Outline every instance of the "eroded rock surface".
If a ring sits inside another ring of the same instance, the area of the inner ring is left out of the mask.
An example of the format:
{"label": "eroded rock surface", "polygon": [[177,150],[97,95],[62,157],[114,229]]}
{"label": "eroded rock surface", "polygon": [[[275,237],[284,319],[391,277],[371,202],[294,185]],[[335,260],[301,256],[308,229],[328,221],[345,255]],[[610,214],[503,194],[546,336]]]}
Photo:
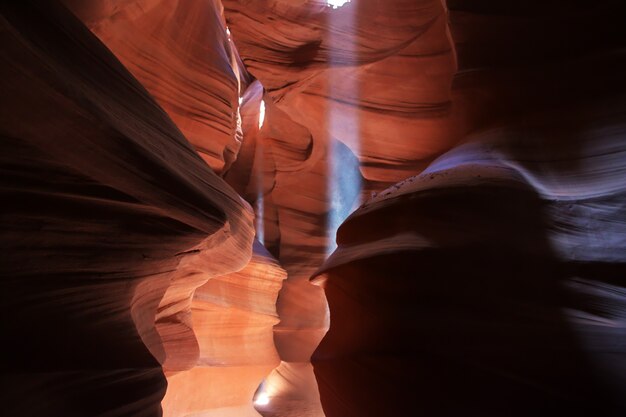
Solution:
{"label": "eroded rock surface", "polygon": [[[456,414],[490,416],[567,415],[621,415],[624,411],[626,318],[624,205],[626,201],[626,86],[623,79],[625,34],[620,18],[625,10],[619,2],[606,1],[594,4],[478,1],[449,3],[451,32],[456,43],[459,69],[452,88],[453,103],[460,115],[463,142],[431,163],[423,172],[384,190],[355,212],[338,231],[338,248],[320,272],[317,283],[325,287],[332,319],[330,330],[315,353],[313,361],[324,411],[328,417],[399,415],[447,416]],[[585,35],[578,30],[585,23]]]}
{"label": "eroded rock surface", "polygon": [[[223,2],[227,22],[245,67],[265,87],[266,124],[255,137],[264,185],[256,197],[256,215],[263,218],[266,245],[290,274],[282,290],[278,308],[281,322],[276,328],[276,343],[283,362],[281,376],[311,369],[305,365],[329,325],[323,293],[309,284],[308,279],[332,250],[336,228],[362,196],[420,171],[437,156],[452,146],[457,138],[454,111],[451,105],[450,83],[456,67],[454,53],[448,32],[446,11],[440,1],[396,1],[390,2],[356,1],[334,10],[322,2],[286,1],[250,2],[228,0]],[[294,381],[301,381],[302,408],[315,407],[310,399],[317,395],[309,376],[302,375]],[[291,386],[286,380],[278,380],[277,386]],[[288,401],[291,408],[295,397],[292,393]],[[233,170],[242,169],[235,164]]]}
{"label": "eroded rock surface", "polygon": [[89,1],[64,0],[67,5],[100,39],[153,96],[205,161],[218,173],[225,171],[236,158],[241,142],[241,133],[238,129],[238,98],[246,88],[248,77],[229,38],[222,16],[222,6],[219,0],[177,0]]}
{"label": "eroded rock surface", "polygon": [[167,373],[168,387],[163,406],[165,416],[183,416],[201,414],[205,416],[228,416],[239,417],[260,415],[254,410],[252,402],[256,390],[266,377],[280,362],[273,340],[273,326],[279,322],[276,310],[276,299],[286,273],[263,247],[256,241],[252,258],[246,267],[238,272],[213,278],[196,290],[193,297],[191,322],[199,344],[199,355],[193,367],[185,371]]}
{"label": "eroded rock surface", "polygon": [[[171,416],[255,416],[251,401],[260,382],[271,403],[256,407],[266,417],[425,415],[623,415],[624,406],[624,260],[625,108],[624,7],[620,1],[527,1],[355,0],[335,10],[319,0],[62,1],[79,19],[55,5],[2,5],[2,167],[3,231],[2,293],[4,343],[2,406],[9,415],[158,415],[164,394],[163,412]],[[318,270],[335,247],[335,231],[350,211],[369,199],[340,229],[335,254]],[[240,196],[254,207],[257,244],[252,255],[253,213]],[[315,376],[309,360],[331,323],[330,331],[315,354]],[[316,270],[321,288],[308,282]]]}
{"label": "eroded rock surface", "polygon": [[241,269],[249,262],[253,232],[251,208],[205,164],[153,98],[102,44],[69,11],[53,3],[25,2],[1,5],[2,74],[0,78],[2,141],[2,289],[1,294],[3,347],[1,400],[4,414],[15,416],[159,415],[166,382],[160,364],[194,348],[195,338],[186,331],[192,290],[213,276]]}

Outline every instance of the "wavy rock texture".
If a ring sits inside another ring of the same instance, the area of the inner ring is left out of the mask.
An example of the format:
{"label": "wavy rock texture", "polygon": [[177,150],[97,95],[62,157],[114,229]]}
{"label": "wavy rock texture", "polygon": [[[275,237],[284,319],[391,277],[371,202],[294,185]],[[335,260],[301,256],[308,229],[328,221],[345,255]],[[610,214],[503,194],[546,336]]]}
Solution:
{"label": "wavy rock texture", "polygon": [[[401,0],[389,2],[356,1],[334,11],[323,2],[287,1],[252,2],[225,0],[224,5],[226,19],[246,69],[265,87],[266,123],[255,139],[263,186],[257,196],[256,212],[265,227],[265,244],[289,273],[277,306],[282,321],[276,328],[276,343],[284,363],[269,381],[278,392],[301,382],[300,389],[286,389],[282,400],[274,400],[273,415],[290,415],[298,394],[304,398],[298,408],[308,415],[321,415],[314,380],[307,365],[310,356],[328,327],[327,307],[322,291],[311,287],[308,278],[323,262],[333,244],[335,228],[360,197],[420,171],[431,161],[454,144],[456,125],[448,122],[456,117],[451,106],[450,83],[455,70],[455,58],[448,32],[446,11],[439,0],[417,1]],[[234,172],[242,168],[234,163]]]}
{"label": "wavy rock texture", "polygon": [[451,31],[457,46],[459,70],[451,92],[465,141],[433,162],[423,173],[398,183],[369,200],[343,224],[338,233],[338,249],[322,268],[316,282],[325,287],[332,320],[329,332],[314,354],[313,363],[326,416],[437,415],[525,416],[532,415],[620,416],[626,409],[626,281],[626,218],[626,106],[624,8],[620,2],[607,1],[594,3],[449,1]]}
{"label": "wavy rock texture", "polygon": [[[407,0],[356,0],[334,11],[321,0],[136,0],[62,1],[82,23],[58,6],[2,4],[2,220],[2,331],[6,339],[1,404],[8,415],[158,415],[164,394],[163,412],[173,416],[254,416],[251,400],[264,376],[279,363],[258,389],[270,396],[270,403],[256,408],[266,417],[425,415],[623,415],[625,397],[624,222],[625,12],[620,0],[583,1]],[[339,248],[318,273],[325,290],[308,282],[334,248],[335,229],[364,197],[382,190],[345,223],[338,234]],[[257,237],[271,255],[257,242],[251,261],[252,212],[237,193],[254,206]],[[309,359],[329,327],[329,305],[333,320],[330,331],[315,354],[315,376]]]}
{"label": "wavy rock texture", "polygon": [[381,2],[365,0],[348,4],[334,11],[321,2],[294,2],[283,0],[264,2],[247,2],[226,0],[224,4],[226,17],[242,59],[250,73],[260,80],[277,106],[295,121],[310,130],[318,147],[326,147],[329,140],[337,139],[350,147],[360,160],[362,173],[368,181],[395,182],[414,172],[450,146],[456,137],[448,120],[452,117],[449,85],[455,70],[455,56],[448,34],[446,11],[439,0]]}
{"label": "wavy rock texture", "polygon": [[189,415],[242,417],[260,415],[252,408],[252,400],[257,389],[263,380],[280,362],[273,341],[273,327],[278,321],[276,310],[276,299],[286,273],[259,242],[255,242],[253,257],[246,267],[238,272],[213,278],[195,291],[192,304],[192,324],[199,343],[199,355],[193,368],[182,372],[167,374],[168,387],[163,406],[165,416],[185,416]]}
{"label": "wavy rock texture", "polygon": [[[158,100],[201,155],[217,172],[221,172],[249,201],[255,202],[263,178],[255,163],[255,137],[258,130],[259,108],[263,90],[258,81],[248,87],[250,81],[232,42],[227,36],[221,12],[221,3],[214,1],[160,2],[152,3],[143,1],[134,3],[69,2],[70,7],[83,21],[118,57]],[[209,340],[216,319],[199,307],[194,309],[194,315],[207,318],[200,322],[191,315],[179,316],[186,326],[172,326],[168,319],[172,311],[179,311],[181,303],[188,304],[196,280],[201,283],[204,277],[192,270],[184,270],[177,278],[167,292],[160,305],[164,317],[158,316],[158,329],[171,342],[167,347],[175,353],[163,363],[168,372],[190,371],[171,375],[169,390],[164,405],[165,415],[183,415],[194,412],[215,413],[254,414],[251,404],[252,394],[269,370],[266,356],[274,354],[273,344],[256,347],[259,358],[255,367],[234,363],[227,367],[208,367],[203,358],[215,356],[211,351],[203,352],[202,344]],[[230,319],[241,323],[231,331],[246,334],[244,316]],[[215,339],[212,344],[226,343],[222,349],[252,349],[231,346],[228,339]],[[200,332],[206,341],[197,343],[194,334]],[[191,389],[199,383],[204,383],[205,390]],[[244,378],[248,383],[232,384],[237,378]],[[244,145],[240,148],[242,134],[247,136]],[[209,327],[199,329],[196,322]]]}
{"label": "wavy rock texture", "polygon": [[166,388],[160,361],[184,366],[197,341],[188,331],[190,294],[212,276],[241,269],[249,260],[253,232],[251,211],[238,195],[210,170],[161,108],[121,64],[78,20],[63,8],[52,3],[2,3],[0,41],[2,45],[1,108],[2,146],[2,289],[1,293],[3,347],[1,400],[4,414],[15,416],[147,416],[160,415],[160,402]]}
{"label": "wavy rock texture", "polygon": [[218,174],[227,169],[234,160],[241,144],[241,133],[238,129],[238,97],[245,89],[248,77],[227,34],[222,15],[222,6],[218,0],[177,0],[89,1],[64,0],[68,6],[103,42],[155,98],[200,155]]}

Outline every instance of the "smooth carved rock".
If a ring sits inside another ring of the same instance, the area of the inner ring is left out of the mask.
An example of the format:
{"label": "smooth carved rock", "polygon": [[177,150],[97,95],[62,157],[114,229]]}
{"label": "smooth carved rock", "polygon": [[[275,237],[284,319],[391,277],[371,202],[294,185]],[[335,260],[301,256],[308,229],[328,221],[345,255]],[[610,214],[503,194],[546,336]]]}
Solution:
{"label": "smooth carved rock", "polygon": [[154,97],[205,161],[218,173],[225,171],[236,158],[241,142],[241,134],[238,130],[238,99],[248,85],[248,77],[227,34],[220,1],[188,0],[183,1],[147,0],[124,2],[93,1],[89,2],[64,0],[68,6],[103,42]]}
{"label": "smooth carved rock", "polygon": [[[249,194],[248,201],[254,204],[257,216],[263,219],[266,246],[279,260],[289,274],[278,301],[281,322],[276,328],[276,344],[284,363],[275,374],[277,385],[290,386],[282,376],[311,370],[305,364],[328,328],[327,306],[322,290],[310,286],[308,278],[323,262],[332,244],[337,210],[348,211],[360,196],[421,171],[434,158],[450,148],[457,139],[454,110],[451,105],[450,83],[455,70],[455,58],[448,32],[446,11],[439,0],[390,2],[356,1],[334,11],[323,2],[287,1],[251,2],[225,0],[224,5],[226,20],[246,68],[265,87],[266,121],[260,132],[254,134],[256,158],[257,185],[232,185],[237,189],[256,190],[257,195]],[[310,415],[321,415],[311,374],[290,379],[303,384],[299,390],[291,389],[289,398],[274,400],[273,412],[287,414],[299,392],[303,399],[299,409],[317,409]],[[244,164],[237,161],[226,179],[235,182],[235,172],[244,172]],[[352,181],[363,183],[365,190],[349,189]],[[333,196],[333,188],[338,188],[340,205]],[[251,138],[244,133],[244,144]]]}
{"label": "smooth carved rock", "polygon": [[[428,415],[526,416],[531,415],[607,416],[624,414],[626,318],[624,221],[626,152],[626,98],[623,5],[610,1],[583,5],[555,2],[449,2],[452,30],[461,69],[452,85],[453,106],[459,110],[464,141],[430,164],[422,174],[404,180],[372,197],[342,225],[338,233],[338,247],[315,280],[325,288],[332,320],[330,330],[314,354],[313,363],[326,416]],[[585,42],[561,48],[568,35]],[[584,35],[577,33],[583,21],[587,28]]]}
{"label": "smooth carved rock", "polygon": [[[63,1],[103,44],[66,11],[56,6],[2,4],[2,152],[3,250],[1,299],[4,343],[2,406],[8,415],[156,415],[168,381],[163,407],[165,415],[254,416],[252,397],[261,380],[272,402],[256,408],[266,417],[425,415],[624,415],[624,243],[625,31],[623,2],[452,0],[355,0],[335,11],[319,0],[222,1],[189,0]],[[377,193],[340,228],[337,250],[320,271],[317,288],[308,281],[333,249],[334,230],[347,212],[372,192]],[[255,207],[257,237],[279,263],[257,246],[251,262],[252,213],[237,193]],[[329,327],[330,331],[314,354],[315,376],[308,360]],[[267,110],[263,128],[259,128],[262,99]],[[211,173],[204,161],[235,190]],[[289,276],[275,301],[286,270]]]}
{"label": "smooth carved rock", "polygon": [[276,310],[276,299],[281,285],[287,274],[261,245],[256,241],[252,258],[246,267],[238,272],[213,278],[196,290],[193,298],[191,323],[199,344],[199,354],[193,368],[186,371],[168,373],[168,388],[163,404],[164,416],[184,416],[196,413],[219,416],[259,416],[252,406],[253,395],[263,380],[280,362],[273,340],[273,326],[279,322]]}
{"label": "smooth carved rock", "polygon": [[[550,114],[548,119],[478,134],[470,143],[443,156],[422,174],[381,193],[357,212],[339,230],[339,250],[329,259],[318,282],[324,286],[332,317],[330,330],[312,358],[326,416],[371,416],[404,414],[419,405],[419,413],[445,416],[464,412],[479,415],[619,415],[624,409],[624,348],[626,329],[624,274],[623,206],[626,195],[623,179],[625,144],[623,139],[625,106],[603,121],[600,127],[594,124],[616,110],[611,104],[579,113],[567,108]],[[566,124],[575,113],[587,127],[567,138],[579,151],[568,160],[557,142],[549,145],[553,130]],[[373,384],[384,378],[398,382],[394,384]]]}
{"label": "smooth carved rock", "polygon": [[224,4],[226,17],[246,68],[263,84],[272,100],[296,122],[310,129],[314,139],[323,145],[333,139],[341,140],[356,153],[361,163],[360,169],[366,179],[372,181],[395,182],[424,168],[425,164],[452,146],[457,138],[449,119],[454,118],[450,100],[450,83],[455,70],[455,57],[448,31],[446,11],[439,0],[378,2],[366,0],[356,1],[334,10],[318,2],[295,2],[279,0],[268,2],[248,2],[225,0]]}
{"label": "smooth carved rock", "polygon": [[[161,108],[120,63],[72,14],[55,4],[29,3],[2,4],[2,63],[1,90],[3,235],[2,289],[1,293],[3,346],[2,407],[7,416],[31,416],[159,415],[166,382],[159,362],[171,360],[197,342],[184,332],[194,287],[201,285],[213,274],[224,274],[247,265],[253,233],[251,211],[238,195],[208,168]],[[172,340],[183,334],[182,343],[172,348]],[[202,273],[191,280],[185,275]]]}

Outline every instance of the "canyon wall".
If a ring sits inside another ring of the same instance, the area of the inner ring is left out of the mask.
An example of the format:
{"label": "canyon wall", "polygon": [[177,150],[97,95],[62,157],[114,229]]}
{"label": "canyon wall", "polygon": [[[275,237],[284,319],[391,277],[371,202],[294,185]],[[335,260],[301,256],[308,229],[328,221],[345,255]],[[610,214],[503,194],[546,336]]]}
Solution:
{"label": "canyon wall", "polygon": [[[289,274],[277,305],[281,321],[275,330],[276,346],[284,363],[267,379],[275,394],[271,415],[293,415],[295,407],[304,416],[322,415],[309,358],[329,326],[326,302],[322,290],[314,287],[307,280],[333,250],[335,230],[351,210],[359,205],[363,197],[422,170],[429,162],[452,146],[458,137],[450,92],[450,84],[456,68],[454,50],[449,36],[446,11],[440,1],[399,0],[391,2],[355,1],[337,9],[329,8],[325,2],[279,0],[260,2],[225,0],[223,4],[227,23],[246,69],[263,85],[266,110],[265,126],[255,136],[256,185],[246,187],[257,192],[246,198],[254,204],[257,217],[264,229],[264,243]],[[225,178],[241,180],[246,164],[236,161]]]}
{"label": "canyon wall", "polygon": [[218,173],[224,172],[236,158],[242,140],[238,112],[238,100],[246,88],[249,78],[239,59],[237,52],[226,30],[222,13],[222,6],[220,0],[134,0],[96,1],[64,0],[64,2],[116,56],[151,94],[205,161]]}
{"label": "canyon wall", "polygon": [[623,2],[451,0],[355,0],[335,10],[320,0],[97,0],[54,1],[2,3],[2,48],[2,236],[1,291],[3,350],[0,402],[8,415],[111,416],[123,415],[309,417],[411,415],[622,415],[626,409],[625,227],[626,141],[626,28]]}
{"label": "canyon wall", "polygon": [[[193,328],[199,344],[199,355],[193,367],[181,372],[166,371],[168,383],[167,392],[163,401],[164,416],[183,416],[194,415],[228,417],[260,416],[253,408],[252,401],[258,388],[265,378],[280,362],[273,340],[273,326],[279,322],[276,312],[276,299],[286,273],[259,242],[255,242],[252,259],[241,271],[213,278],[195,290],[191,308]],[[261,387],[258,397],[264,393]]]}
{"label": "canyon wall", "polygon": [[312,358],[326,416],[447,415],[513,416],[544,415],[608,416],[624,414],[626,318],[625,310],[626,232],[623,213],[626,200],[626,104],[624,6],[619,2],[534,2],[448,1],[450,25],[460,68],[452,84],[452,102],[463,141],[430,164],[422,173],[395,184],[368,200],[339,228],[336,250],[314,279],[326,291],[332,320],[330,329]]}
{"label": "canyon wall", "polygon": [[211,277],[243,269],[250,259],[254,232],[250,207],[206,165],[157,103],[95,36],[64,8],[52,2],[23,2],[1,5],[2,76],[0,80],[2,95],[2,274],[1,294],[3,347],[1,403],[5,414],[15,416],[154,416],[159,415],[166,384],[161,363],[180,370],[195,364],[204,342],[191,331],[191,294]]}

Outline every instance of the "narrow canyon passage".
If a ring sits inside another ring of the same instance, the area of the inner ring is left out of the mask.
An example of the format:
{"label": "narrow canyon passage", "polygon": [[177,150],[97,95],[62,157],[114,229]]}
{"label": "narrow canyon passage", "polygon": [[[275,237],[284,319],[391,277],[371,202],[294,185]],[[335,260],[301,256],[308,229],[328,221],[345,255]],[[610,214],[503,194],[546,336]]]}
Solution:
{"label": "narrow canyon passage", "polygon": [[626,76],[626,5],[623,1],[495,0],[28,0],[1,3],[1,153],[2,249],[0,303],[2,307],[1,414],[9,416],[323,417],[450,416],[620,416],[626,414]]}

